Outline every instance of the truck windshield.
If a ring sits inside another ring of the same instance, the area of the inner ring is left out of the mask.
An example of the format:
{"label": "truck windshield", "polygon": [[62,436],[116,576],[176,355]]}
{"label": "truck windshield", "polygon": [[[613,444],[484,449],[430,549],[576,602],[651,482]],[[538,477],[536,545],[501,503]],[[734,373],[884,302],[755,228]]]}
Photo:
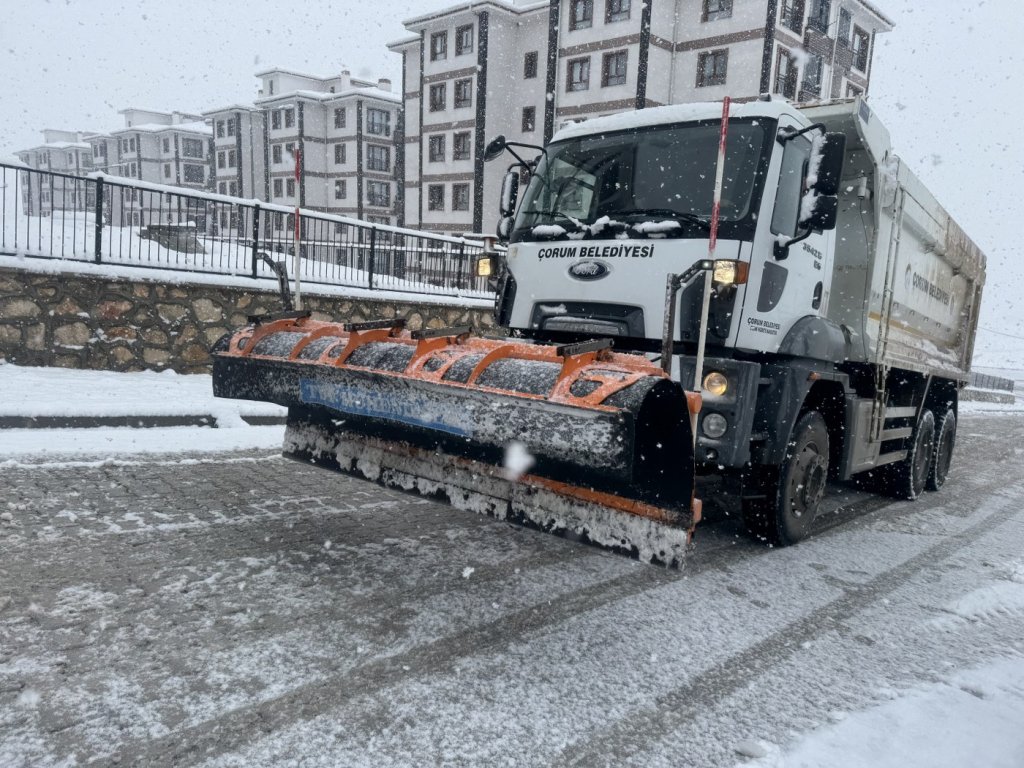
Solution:
{"label": "truck windshield", "polygon": [[[707,237],[712,208],[720,125],[716,122],[676,124],[578,138],[550,145],[532,177],[515,220],[512,240],[648,237]],[[743,233],[726,231],[729,224],[747,224],[752,233],[767,153],[765,149],[765,121],[732,120],[729,129],[720,218],[724,236],[740,237]]]}

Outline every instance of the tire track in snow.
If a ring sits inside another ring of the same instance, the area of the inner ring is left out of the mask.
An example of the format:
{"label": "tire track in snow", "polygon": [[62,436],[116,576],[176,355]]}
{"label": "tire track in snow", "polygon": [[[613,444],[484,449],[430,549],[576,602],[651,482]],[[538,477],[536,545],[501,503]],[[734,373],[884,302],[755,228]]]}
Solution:
{"label": "tire track in snow", "polygon": [[1024,484],[1019,483],[1004,490],[993,510],[965,529],[931,546],[897,566],[882,572],[862,585],[848,584],[844,595],[764,638],[745,650],[699,675],[690,682],[660,697],[649,706],[624,719],[601,727],[601,733],[586,741],[571,744],[550,764],[560,766],[589,766],[609,764],[621,764],[637,751],[644,749],[651,742],[677,730],[693,719],[706,705],[735,692],[758,676],[790,659],[801,650],[801,644],[840,623],[836,618],[848,616],[871,605],[905,585],[913,576],[960,552],[963,546],[961,538],[970,538],[1011,522],[1021,512],[1020,495],[1024,490]]}

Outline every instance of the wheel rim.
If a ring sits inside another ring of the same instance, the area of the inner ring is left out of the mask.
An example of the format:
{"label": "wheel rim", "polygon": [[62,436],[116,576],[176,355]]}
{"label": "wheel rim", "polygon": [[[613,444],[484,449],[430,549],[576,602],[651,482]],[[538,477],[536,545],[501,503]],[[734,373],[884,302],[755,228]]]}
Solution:
{"label": "wheel rim", "polygon": [[936,479],[940,485],[946,480],[951,463],[951,458],[955,433],[952,427],[948,426],[949,423],[947,419],[943,425],[942,435],[941,433],[936,458],[935,475]]}
{"label": "wheel rim", "polygon": [[816,445],[811,443],[803,447],[794,460],[793,469],[790,478],[786,508],[792,517],[806,524],[808,520],[804,519],[805,513],[813,513],[824,494],[827,477],[827,459],[821,455]]}
{"label": "wheel rim", "polygon": [[913,482],[915,492],[919,492],[923,487],[928,474],[929,465],[931,454],[933,449],[934,433],[934,429],[930,430],[922,429],[919,433],[917,445],[915,447],[915,453],[913,465]]}

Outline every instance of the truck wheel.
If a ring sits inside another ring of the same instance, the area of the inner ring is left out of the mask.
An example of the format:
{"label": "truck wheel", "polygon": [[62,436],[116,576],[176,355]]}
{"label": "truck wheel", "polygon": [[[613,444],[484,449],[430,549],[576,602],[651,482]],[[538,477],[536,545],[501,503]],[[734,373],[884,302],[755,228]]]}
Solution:
{"label": "truck wheel", "polygon": [[883,473],[883,487],[889,494],[899,499],[914,500],[923,492],[931,468],[935,433],[935,422],[933,412],[924,409],[913,433],[911,447],[907,456],[904,460],[885,467],[888,471]]}
{"label": "truck wheel", "polygon": [[953,448],[955,443],[956,419],[954,411],[950,408],[940,420],[935,439],[931,467],[926,483],[927,490],[936,491],[941,489],[945,482],[950,468]]}
{"label": "truck wheel", "polygon": [[821,414],[816,411],[808,411],[802,415],[794,428],[784,461],[778,468],[763,468],[758,477],[753,478],[754,489],[749,487],[744,492],[757,492],[757,497],[743,499],[744,520],[750,532],[757,537],[777,546],[788,546],[806,537],[824,494],[828,475],[829,441],[827,426]]}

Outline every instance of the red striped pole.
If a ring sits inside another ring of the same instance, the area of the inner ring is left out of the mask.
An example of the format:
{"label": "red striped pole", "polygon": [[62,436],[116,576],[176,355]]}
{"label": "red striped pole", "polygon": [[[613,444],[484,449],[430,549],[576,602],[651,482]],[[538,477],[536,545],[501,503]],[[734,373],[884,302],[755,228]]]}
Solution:
{"label": "red striped pole", "polygon": [[[709,258],[713,263],[717,242],[721,196],[723,184],[727,134],[730,105],[730,97],[725,97],[723,101],[720,135],[709,237]],[[703,369],[710,300],[713,282],[713,270],[707,270],[705,274],[698,342],[698,347],[695,368],[694,391],[698,392],[702,390]],[[696,414],[692,418],[692,425],[694,429],[694,440],[696,440]]]}
{"label": "red striped pole", "polygon": [[294,258],[293,262],[295,277],[295,300],[294,305],[296,310],[300,310],[302,306],[301,299],[301,268],[302,264],[300,252],[300,238],[301,234],[300,221],[300,209],[299,202],[301,198],[300,192],[301,186],[301,150],[297,145],[294,151],[295,163],[294,171],[296,192],[296,202],[294,214]]}

